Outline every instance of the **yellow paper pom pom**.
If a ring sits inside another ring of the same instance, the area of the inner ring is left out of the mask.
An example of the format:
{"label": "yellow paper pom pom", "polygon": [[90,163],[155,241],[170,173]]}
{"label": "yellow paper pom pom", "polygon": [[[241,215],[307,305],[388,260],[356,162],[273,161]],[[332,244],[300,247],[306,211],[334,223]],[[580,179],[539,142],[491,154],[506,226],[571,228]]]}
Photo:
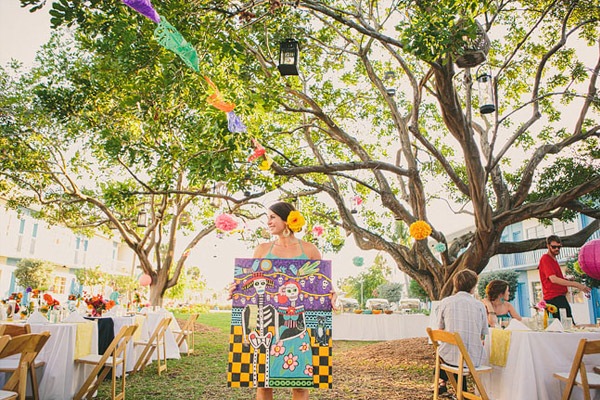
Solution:
{"label": "yellow paper pom pom", "polygon": [[300,212],[295,210],[290,212],[286,221],[289,228],[291,230],[294,232],[299,232],[302,228],[305,223],[305,219],[304,218]]}
{"label": "yellow paper pom pom", "polygon": [[417,240],[422,240],[426,238],[431,234],[432,230],[430,226],[426,221],[419,220],[409,225],[409,232],[410,236]]}

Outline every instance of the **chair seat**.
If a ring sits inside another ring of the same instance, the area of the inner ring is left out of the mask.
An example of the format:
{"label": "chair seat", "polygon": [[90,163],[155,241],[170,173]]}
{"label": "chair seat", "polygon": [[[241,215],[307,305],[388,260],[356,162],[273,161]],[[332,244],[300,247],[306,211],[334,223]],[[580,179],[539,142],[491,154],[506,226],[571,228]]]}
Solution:
{"label": "chair seat", "polygon": [[18,395],[18,393],[10,391],[0,390],[0,400],[6,400],[13,399],[17,399]]}
{"label": "chair seat", "polygon": [[[600,375],[593,373],[586,373],[590,389],[591,388],[596,389],[600,388]],[[569,372],[560,372],[558,373],[554,373],[554,377],[562,381],[566,382],[569,376]],[[582,385],[580,377],[580,374],[578,374],[575,381],[575,385],[580,386]]]}
{"label": "chair seat", "polygon": [[[439,366],[443,369],[450,372],[458,374],[460,368],[443,363]],[[483,365],[482,366],[476,367],[475,370],[480,373],[492,372],[492,367]],[[465,376],[470,374],[469,368],[465,367],[463,369],[463,375]]]}
{"label": "chair seat", "polygon": [[[85,356],[84,356],[77,359],[75,361],[80,363],[93,364],[98,364],[102,358],[104,356],[102,355],[94,354],[90,354]],[[109,357],[104,364],[104,365],[111,366],[113,365],[113,358]],[[117,365],[122,363],[123,359],[119,357],[117,357],[115,363]]]}

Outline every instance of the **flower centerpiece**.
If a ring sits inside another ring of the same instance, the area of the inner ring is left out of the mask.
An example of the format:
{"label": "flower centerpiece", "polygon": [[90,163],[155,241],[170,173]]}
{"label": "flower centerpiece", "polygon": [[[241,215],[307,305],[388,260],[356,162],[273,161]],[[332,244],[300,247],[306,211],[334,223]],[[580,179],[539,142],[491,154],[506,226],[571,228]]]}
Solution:
{"label": "flower centerpiece", "polygon": [[91,316],[96,317],[102,316],[102,313],[106,310],[110,310],[116,303],[112,300],[105,300],[101,294],[93,296],[89,295],[85,295],[83,298],[87,306],[89,311],[90,309]]}
{"label": "flower centerpiece", "polygon": [[532,307],[535,309],[537,313],[541,311],[543,312],[543,329],[547,328],[548,324],[548,320],[550,316],[551,315],[557,312],[558,310],[556,306],[552,304],[548,304],[543,300],[539,301],[536,305]]}

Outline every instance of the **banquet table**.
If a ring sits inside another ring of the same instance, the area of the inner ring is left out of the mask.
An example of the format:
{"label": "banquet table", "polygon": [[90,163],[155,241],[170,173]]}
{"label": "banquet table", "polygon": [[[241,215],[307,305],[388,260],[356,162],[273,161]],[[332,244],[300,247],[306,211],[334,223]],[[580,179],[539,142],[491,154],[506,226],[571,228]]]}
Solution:
{"label": "banquet table", "polygon": [[[564,389],[564,384],[552,376],[556,372],[569,372],[579,341],[583,338],[600,340],[600,332],[594,331],[577,330],[564,332],[528,331],[504,331],[498,328],[491,330],[491,334],[486,339],[486,348],[491,357],[492,372],[481,375],[485,387],[489,397],[498,400],[532,399],[545,400],[559,400]],[[593,366],[600,365],[600,355],[589,355],[584,358],[585,365],[591,370]],[[496,340],[503,340],[505,344],[501,352],[508,351],[498,358],[498,343],[494,343],[495,355],[490,353],[492,349],[492,343]],[[582,392],[580,388],[574,388],[572,399],[582,399]],[[600,391],[591,390],[592,398],[600,400]]]}
{"label": "banquet table", "polygon": [[423,314],[363,314],[344,313],[333,315],[333,340],[340,340],[384,341],[418,337],[425,337],[429,319],[429,317]]}
{"label": "banquet table", "polygon": [[[90,367],[76,364],[74,360],[78,357],[89,354],[97,354],[98,340],[98,334],[97,325],[91,322],[85,323],[52,323],[44,324],[30,323],[32,333],[50,332],[51,336],[35,360],[46,362],[42,373],[37,375],[40,380],[39,391],[41,400],[63,400],[72,398],[86,378],[90,371]],[[0,380],[0,385],[4,385],[4,375]],[[11,362],[7,359],[0,362]],[[30,387],[27,394],[30,395]]]}

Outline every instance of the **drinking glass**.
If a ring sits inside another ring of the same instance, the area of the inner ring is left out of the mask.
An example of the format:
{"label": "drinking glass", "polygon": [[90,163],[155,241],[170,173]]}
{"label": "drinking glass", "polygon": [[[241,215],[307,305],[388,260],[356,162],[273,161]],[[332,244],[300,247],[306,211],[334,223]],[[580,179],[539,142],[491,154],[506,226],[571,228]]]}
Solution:
{"label": "drinking glass", "polygon": [[600,328],[600,318],[596,318],[596,326]]}
{"label": "drinking glass", "polygon": [[504,329],[508,326],[510,322],[510,318],[503,318],[500,320],[500,324],[502,328],[503,329]]}

